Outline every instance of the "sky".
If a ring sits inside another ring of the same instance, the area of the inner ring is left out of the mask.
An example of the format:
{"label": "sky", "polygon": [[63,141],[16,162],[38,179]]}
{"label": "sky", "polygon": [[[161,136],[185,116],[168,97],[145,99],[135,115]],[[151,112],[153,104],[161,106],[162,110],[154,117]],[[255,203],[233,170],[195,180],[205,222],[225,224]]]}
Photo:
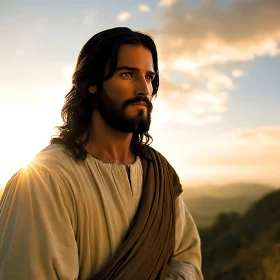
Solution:
{"label": "sky", "polygon": [[86,0],[25,1],[1,0],[0,5],[0,74],[0,188],[4,188],[9,178],[30,160],[35,154],[48,145],[52,135],[56,133],[54,126],[62,124],[60,112],[65,96],[71,87],[71,78],[79,52],[88,39],[102,30],[118,26],[126,26],[134,30],[145,32],[152,36],[157,46],[159,58],[160,85],[158,95],[154,102],[154,107],[150,132],[154,140],[152,146],[163,154],[174,167],[179,175],[184,187],[193,187],[208,184],[218,185],[235,182],[250,182],[270,184],[274,186],[280,186],[280,116],[279,112],[280,104],[280,1],[270,0],[204,0],[198,1],[176,0],[138,1]]}

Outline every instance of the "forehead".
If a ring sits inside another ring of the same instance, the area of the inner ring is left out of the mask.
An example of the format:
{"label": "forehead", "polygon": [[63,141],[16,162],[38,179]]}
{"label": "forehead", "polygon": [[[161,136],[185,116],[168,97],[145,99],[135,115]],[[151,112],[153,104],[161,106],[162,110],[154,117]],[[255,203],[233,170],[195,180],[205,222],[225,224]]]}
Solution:
{"label": "forehead", "polygon": [[129,44],[121,46],[121,47],[118,54],[118,58],[117,67],[119,66],[123,66],[136,67],[140,69],[150,70],[154,70],[153,63],[153,59],[151,51],[147,48],[141,45],[127,45]]}

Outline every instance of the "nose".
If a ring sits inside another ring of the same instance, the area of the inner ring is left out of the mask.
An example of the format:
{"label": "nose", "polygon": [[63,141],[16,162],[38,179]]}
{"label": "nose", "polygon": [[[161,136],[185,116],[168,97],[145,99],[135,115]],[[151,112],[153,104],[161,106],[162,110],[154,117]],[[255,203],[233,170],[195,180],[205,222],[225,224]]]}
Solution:
{"label": "nose", "polygon": [[145,77],[140,77],[142,78],[137,79],[136,86],[136,95],[141,95],[149,97],[152,95],[153,88],[152,83],[153,82],[147,81]]}

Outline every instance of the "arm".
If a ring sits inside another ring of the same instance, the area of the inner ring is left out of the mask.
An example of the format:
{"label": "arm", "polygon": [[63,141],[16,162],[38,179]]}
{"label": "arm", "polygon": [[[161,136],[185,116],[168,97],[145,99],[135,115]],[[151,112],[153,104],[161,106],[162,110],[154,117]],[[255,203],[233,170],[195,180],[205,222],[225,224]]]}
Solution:
{"label": "arm", "polygon": [[200,238],[196,226],[181,197],[179,196],[176,201],[176,217],[175,240],[175,245],[174,256],[170,264],[167,275],[165,279],[168,280],[202,280],[203,278],[201,271],[201,249]]}
{"label": "arm", "polygon": [[55,178],[46,171],[42,169],[31,168],[27,169],[24,168],[11,179],[7,185],[0,203],[0,279],[43,280],[51,279],[72,280],[77,279],[79,271],[78,254],[73,227],[73,222],[74,218],[66,199],[59,186]]}

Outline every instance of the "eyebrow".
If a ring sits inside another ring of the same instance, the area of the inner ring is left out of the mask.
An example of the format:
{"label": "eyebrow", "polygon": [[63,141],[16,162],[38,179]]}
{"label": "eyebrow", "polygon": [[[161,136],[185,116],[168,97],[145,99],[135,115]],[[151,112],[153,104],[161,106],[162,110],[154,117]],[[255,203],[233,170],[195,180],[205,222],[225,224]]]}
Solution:
{"label": "eyebrow", "polygon": [[[140,69],[138,68],[126,66],[119,66],[121,67],[117,67],[116,70],[116,71],[127,70],[136,72],[140,72]],[[151,74],[155,76],[156,76],[156,73],[153,71],[148,71],[147,74]]]}

